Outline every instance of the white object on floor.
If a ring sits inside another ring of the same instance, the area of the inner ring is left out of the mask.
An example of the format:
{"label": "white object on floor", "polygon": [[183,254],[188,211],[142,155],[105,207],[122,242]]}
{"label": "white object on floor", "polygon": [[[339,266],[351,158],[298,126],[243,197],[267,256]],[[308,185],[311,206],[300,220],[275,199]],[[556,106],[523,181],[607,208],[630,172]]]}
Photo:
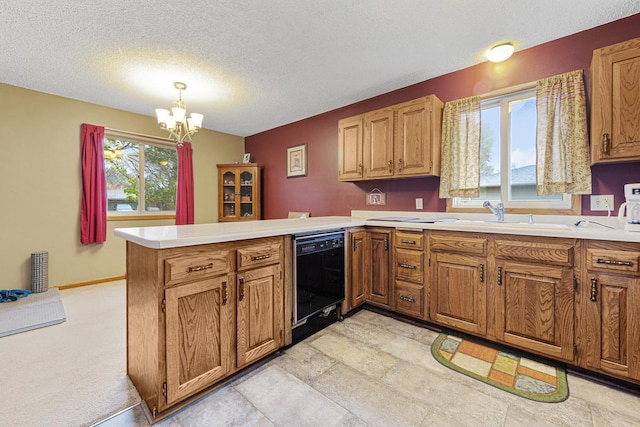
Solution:
{"label": "white object on floor", "polygon": [[66,321],[66,316],[63,304],[57,288],[52,288],[44,292],[31,294],[12,302],[5,302],[0,304],[0,337],[6,336],[30,330],[53,325]]}

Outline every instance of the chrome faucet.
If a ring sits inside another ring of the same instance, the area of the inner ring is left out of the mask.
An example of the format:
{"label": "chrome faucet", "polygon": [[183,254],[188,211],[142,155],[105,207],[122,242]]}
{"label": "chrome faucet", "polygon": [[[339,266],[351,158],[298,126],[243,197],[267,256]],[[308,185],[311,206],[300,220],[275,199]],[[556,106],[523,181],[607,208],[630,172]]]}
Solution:
{"label": "chrome faucet", "polygon": [[504,206],[502,202],[498,202],[497,207],[492,206],[490,201],[486,201],[482,204],[484,208],[488,208],[493,214],[497,216],[497,221],[500,222],[504,222]]}

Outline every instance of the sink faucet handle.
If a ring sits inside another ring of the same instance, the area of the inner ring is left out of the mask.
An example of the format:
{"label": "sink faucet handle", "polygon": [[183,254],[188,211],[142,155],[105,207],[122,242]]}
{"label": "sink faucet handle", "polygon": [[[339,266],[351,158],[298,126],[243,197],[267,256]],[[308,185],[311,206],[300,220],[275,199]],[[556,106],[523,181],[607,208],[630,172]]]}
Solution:
{"label": "sink faucet handle", "polygon": [[528,214],[528,222],[529,224],[533,224],[534,223],[533,214],[529,213],[531,214]]}

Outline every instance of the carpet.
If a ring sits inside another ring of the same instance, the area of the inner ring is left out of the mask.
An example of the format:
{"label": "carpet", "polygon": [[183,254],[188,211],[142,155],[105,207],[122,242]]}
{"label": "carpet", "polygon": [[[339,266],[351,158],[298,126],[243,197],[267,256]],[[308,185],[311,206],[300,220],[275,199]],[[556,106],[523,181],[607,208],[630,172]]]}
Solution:
{"label": "carpet", "polygon": [[490,343],[485,344],[460,334],[441,333],[432,344],[432,355],[442,364],[456,371],[503,390],[535,401],[553,403],[566,400],[569,395],[565,368],[550,365],[534,360],[528,355]]}
{"label": "carpet", "polygon": [[0,304],[0,337],[6,336],[34,329],[48,326],[64,322],[66,318],[64,307],[57,288],[49,288],[47,292],[34,293],[12,302],[7,302]]}

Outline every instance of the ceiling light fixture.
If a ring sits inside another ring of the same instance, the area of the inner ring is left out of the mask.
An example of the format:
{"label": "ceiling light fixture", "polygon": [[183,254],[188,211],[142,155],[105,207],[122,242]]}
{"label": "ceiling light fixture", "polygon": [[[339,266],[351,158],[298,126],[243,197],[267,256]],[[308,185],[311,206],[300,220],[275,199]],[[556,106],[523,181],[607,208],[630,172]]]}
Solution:
{"label": "ceiling light fixture", "polygon": [[197,113],[192,113],[190,117],[186,119],[186,106],[183,102],[181,96],[182,91],[186,89],[186,84],[181,82],[175,82],[174,86],[179,92],[179,100],[172,106],[171,111],[159,108],[155,110],[158,122],[161,128],[166,130],[170,133],[170,137],[174,139],[177,145],[182,146],[185,140],[191,142],[190,136],[198,132],[202,125],[204,115]]}
{"label": "ceiling light fixture", "polygon": [[489,61],[494,62],[501,62],[509,58],[513,53],[515,49],[512,43],[501,43],[489,49],[487,53],[487,57]]}

